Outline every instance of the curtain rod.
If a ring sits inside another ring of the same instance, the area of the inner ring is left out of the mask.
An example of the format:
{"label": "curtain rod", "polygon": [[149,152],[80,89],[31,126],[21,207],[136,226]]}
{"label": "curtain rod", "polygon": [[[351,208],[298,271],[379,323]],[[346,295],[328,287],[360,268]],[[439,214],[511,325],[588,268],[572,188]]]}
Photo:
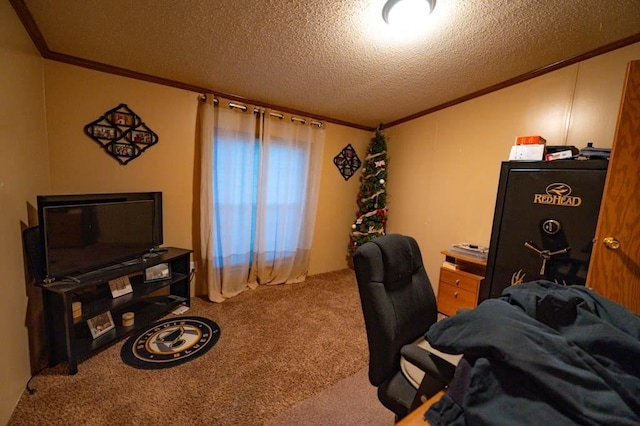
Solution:
{"label": "curtain rod", "polygon": [[[248,110],[248,106],[246,105],[234,102],[229,102],[229,108],[236,108],[246,112]],[[316,120],[311,119],[309,124],[316,127],[320,128],[324,127],[324,122]],[[291,115],[291,122],[299,122],[303,124],[307,123],[307,119],[298,117]],[[269,115],[279,119],[284,119],[285,115],[283,113],[275,112],[270,112]],[[206,95],[202,94],[197,98],[201,101],[206,100]],[[262,109],[259,107],[254,107],[253,113],[259,113]],[[214,97],[213,100],[214,104],[218,104],[219,102],[218,98]]]}

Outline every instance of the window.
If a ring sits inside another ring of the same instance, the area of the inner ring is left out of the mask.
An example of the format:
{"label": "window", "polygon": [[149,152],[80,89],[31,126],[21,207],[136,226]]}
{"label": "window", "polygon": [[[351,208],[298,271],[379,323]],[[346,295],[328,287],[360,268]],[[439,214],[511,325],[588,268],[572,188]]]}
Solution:
{"label": "window", "polygon": [[198,119],[198,129],[202,153],[200,206],[201,250],[206,271],[209,300],[222,301],[260,283],[280,283],[303,281],[307,274],[317,203],[324,134],[321,123],[308,121],[256,107],[241,106],[219,98],[216,107],[208,94],[200,105]]}

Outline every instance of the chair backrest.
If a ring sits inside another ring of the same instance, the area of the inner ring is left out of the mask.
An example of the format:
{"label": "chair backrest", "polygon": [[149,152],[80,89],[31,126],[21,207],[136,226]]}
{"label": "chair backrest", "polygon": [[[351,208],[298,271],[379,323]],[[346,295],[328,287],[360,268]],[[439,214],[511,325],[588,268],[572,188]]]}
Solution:
{"label": "chair backrest", "polygon": [[401,347],[414,341],[425,334],[429,328],[437,319],[437,308],[436,299],[429,279],[424,268],[418,243],[412,237],[395,234],[389,234],[370,241],[359,247],[354,254],[354,265],[366,328],[369,350],[369,379],[373,386],[378,386],[400,370],[400,351]]}

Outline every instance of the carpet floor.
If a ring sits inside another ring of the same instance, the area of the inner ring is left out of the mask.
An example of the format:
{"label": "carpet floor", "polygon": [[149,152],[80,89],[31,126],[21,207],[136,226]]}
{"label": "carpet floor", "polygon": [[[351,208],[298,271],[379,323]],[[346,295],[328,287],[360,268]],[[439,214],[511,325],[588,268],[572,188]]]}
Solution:
{"label": "carpet floor", "polygon": [[368,382],[368,369],[364,368],[353,376],[343,379],[330,387],[302,402],[295,405],[275,418],[268,421],[265,426],[312,426],[321,425],[344,426],[362,425],[373,426],[388,426],[394,423],[394,414],[382,406],[377,400],[376,389]]}
{"label": "carpet floor", "polygon": [[348,424],[352,425],[393,424],[393,415],[382,407],[376,398],[375,390],[366,379],[368,356],[365,328],[354,273],[350,269],[313,276],[299,284],[258,287],[218,305],[199,298],[192,299],[192,307],[183,315],[208,317],[221,327],[221,336],[216,345],[203,356],[181,365],[163,370],[139,370],[126,365],[119,359],[123,340],[81,362],[77,374],[69,377],[65,363],[44,370],[31,381],[34,394],[24,392],[8,425],[127,424],[184,425],[193,424],[226,425]]}

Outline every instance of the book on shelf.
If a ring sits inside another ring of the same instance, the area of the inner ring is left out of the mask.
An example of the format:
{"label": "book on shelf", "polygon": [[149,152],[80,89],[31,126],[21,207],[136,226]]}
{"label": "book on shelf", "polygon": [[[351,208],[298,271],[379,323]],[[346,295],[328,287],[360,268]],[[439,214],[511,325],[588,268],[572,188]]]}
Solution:
{"label": "book on shelf", "polygon": [[442,268],[451,270],[455,271],[459,270],[459,265],[456,264],[452,262],[447,261],[443,261],[442,266]]}

